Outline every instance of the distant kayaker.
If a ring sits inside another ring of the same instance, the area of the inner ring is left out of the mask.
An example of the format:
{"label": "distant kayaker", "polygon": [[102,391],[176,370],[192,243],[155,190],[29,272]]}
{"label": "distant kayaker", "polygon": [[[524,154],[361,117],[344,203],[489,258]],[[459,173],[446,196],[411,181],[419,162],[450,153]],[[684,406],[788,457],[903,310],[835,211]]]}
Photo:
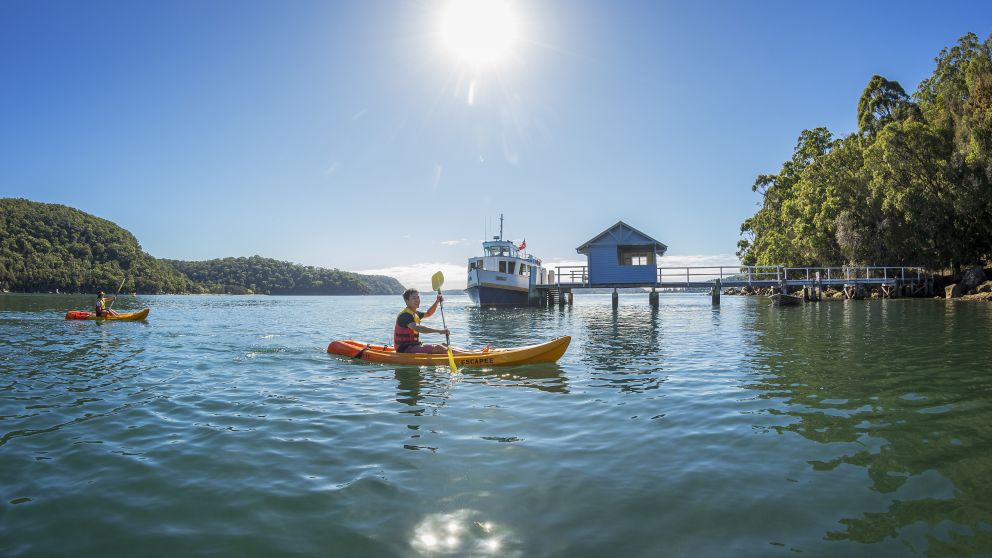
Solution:
{"label": "distant kayaker", "polygon": [[97,294],[97,300],[95,306],[95,314],[98,316],[103,316],[107,315],[112,316],[118,316],[119,313],[107,307],[105,303],[114,301],[116,297],[106,297],[104,291],[99,291]]}
{"label": "distant kayaker", "polygon": [[437,329],[428,327],[421,324],[421,320],[432,316],[443,299],[439,292],[433,304],[424,312],[418,310],[421,301],[419,292],[415,289],[407,289],[402,295],[407,306],[398,314],[394,329],[394,344],[396,352],[438,354],[447,352],[447,347],[442,344],[421,344],[419,337],[419,333],[432,333],[446,335],[450,335],[450,331],[446,329]]}

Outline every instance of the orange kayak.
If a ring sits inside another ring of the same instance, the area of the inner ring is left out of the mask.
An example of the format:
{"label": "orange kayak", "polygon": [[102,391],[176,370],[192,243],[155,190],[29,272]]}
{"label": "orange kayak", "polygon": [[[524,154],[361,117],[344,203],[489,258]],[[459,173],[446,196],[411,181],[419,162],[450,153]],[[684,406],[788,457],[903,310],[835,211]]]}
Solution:
{"label": "orange kayak", "polygon": [[[472,351],[466,354],[453,354],[457,366],[477,367],[504,366],[539,363],[555,362],[564,354],[570,342],[570,336],[563,336],[541,344],[512,348],[493,348],[486,351]],[[331,341],[327,348],[328,353],[351,358],[358,358],[366,361],[385,364],[420,366],[448,366],[448,354],[428,354],[396,353],[392,347],[372,344],[351,340]]]}
{"label": "orange kayak", "polygon": [[139,311],[128,313],[121,313],[116,316],[107,315],[103,316],[97,316],[94,312],[80,311],[70,311],[66,313],[65,320],[93,320],[116,321],[136,321],[145,320],[151,310],[147,308]]}

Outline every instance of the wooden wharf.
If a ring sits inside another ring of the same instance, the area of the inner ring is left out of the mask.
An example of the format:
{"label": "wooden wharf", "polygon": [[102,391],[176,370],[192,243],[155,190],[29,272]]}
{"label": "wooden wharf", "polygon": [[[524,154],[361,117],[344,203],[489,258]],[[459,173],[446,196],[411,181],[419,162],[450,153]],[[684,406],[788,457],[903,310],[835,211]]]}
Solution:
{"label": "wooden wharf", "polygon": [[728,288],[772,289],[776,292],[789,293],[801,290],[804,300],[815,301],[821,300],[823,290],[828,287],[843,292],[846,299],[863,299],[870,290],[878,289],[884,299],[905,296],[933,296],[934,276],[920,267],[875,266],[826,267],[739,266],[689,267],[658,267],[654,283],[590,283],[588,266],[557,266],[547,280],[534,285],[532,298],[540,305],[571,304],[573,299],[572,290],[591,288],[613,288],[613,305],[618,306],[618,288],[652,288],[648,298],[652,305],[658,306],[658,291],[678,291],[705,289],[709,291],[715,304],[719,304],[721,290]]}

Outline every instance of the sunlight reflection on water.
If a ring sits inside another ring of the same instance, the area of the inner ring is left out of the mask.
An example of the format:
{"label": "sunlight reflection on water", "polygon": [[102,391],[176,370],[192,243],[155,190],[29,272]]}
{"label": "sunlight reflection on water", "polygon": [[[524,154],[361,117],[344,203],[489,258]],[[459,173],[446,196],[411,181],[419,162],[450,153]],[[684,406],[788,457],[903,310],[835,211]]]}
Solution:
{"label": "sunlight reflection on water", "polygon": [[463,509],[452,512],[429,514],[422,519],[414,529],[411,545],[416,551],[424,555],[493,556],[523,556],[522,550],[513,546],[519,544],[509,530],[490,521],[482,521],[483,513],[475,510]]}

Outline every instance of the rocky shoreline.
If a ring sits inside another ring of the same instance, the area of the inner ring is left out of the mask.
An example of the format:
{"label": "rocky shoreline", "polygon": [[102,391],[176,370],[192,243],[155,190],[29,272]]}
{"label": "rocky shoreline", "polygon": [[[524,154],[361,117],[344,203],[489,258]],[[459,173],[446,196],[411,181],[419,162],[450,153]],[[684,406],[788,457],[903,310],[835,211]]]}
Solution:
{"label": "rocky shoreline", "polygon": [[[925,297],[943,300],[951,299],[958,300],[976,300],[992,302],[992,269],[984,269],[980,267],[973,267],[959,275],[939,276],[935,278],[935,286],[939,292],[942,288],[945,296]],[[726,295],[751,296],[769,296],[780,291],[777,287],[758,288],[747,286],[739,288],[726,288],[721,292]],[[822,295],[824,300],[835,299],[842,300],[847,298],[844,291],[829,287],[824,289]],[[878,299],[885,298],[880,288],[865,289],[863,299]]]}

